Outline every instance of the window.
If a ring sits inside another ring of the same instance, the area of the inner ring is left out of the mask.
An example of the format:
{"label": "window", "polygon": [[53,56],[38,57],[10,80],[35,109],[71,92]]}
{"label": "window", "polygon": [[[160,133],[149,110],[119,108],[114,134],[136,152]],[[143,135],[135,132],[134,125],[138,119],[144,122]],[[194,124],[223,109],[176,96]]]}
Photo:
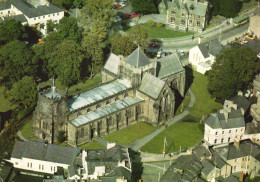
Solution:
{"label": "window", "polygon": [[231,133],[231,130],[229,130],[229,133]]}
{"label": "window", "polygon": [[234,171],[236,171],[236,166],[234,166]]}
{"label": "window", "polygon": [[32,163],[30,163],[30,168],[32,168]]}
{"label": "window", "polygon": [[248,156],[248,161],[250,161],[250,156]]}
{"label": "window", "polygon": [[106,105],[110,104],[110,100],[107,100],[106,103]]}
{"label": "window", "polygon": [[221,140],[221,143],[223,143],[224,139],[223,137]]}
{"label": "window", "polygon": [[224,131],[222,131],[222,134],[224,134]]}
{"label": "window", "polygon": [[55,14],[52,15],[55,16]]}
{"label": "window", "polygon": [[40,17],[37,18],[40,19]]}
{"label": "window", "polygon": [[219,133],[217,132],[214,134],[217,135]]}
{"label": "window", "polygon": [[59,13],[56,14],[59,15]]}
{"label": "window", "polygon": [[36,20],[36,18],[33,19]]}
{"label": "window", "polygon": [[81,137],[85,136],[84,135],[84,128],[85,127],[81,128]]}
{"label": "window", "polygon": [[243,129],[243,127],[241,130],[242,133]]}
{"label": "window", "polygon": [[175,14],[175,11],[171,11],[171,14]]}
{"label": "window", "polygon": [[44,170],[44,165],[42,165],[42,170]]}
{"label": "window", "polygon": [[238,129],[236,129],[236,132],[238,132]]}
{"label": "window", "polygon": [[27,166],[29,169],[29,163],[28,161]]}
{"label": "window", "polygon": [[42,17],[45,18],[45,16]]}
{"label": "window", "polygon": [[39,169],[41,169],[41,165],[39,163]]}
{"label": "window", "polygon": [[50,15],[47,16],[50,17]]}
{"label": "window", "polygon": [[230,136],[228,139],[228,142],[230,142]]}
{"label": "window", "polygon": [[216,144],[217,143],[217,139],[215,139],[214,143]]}
{"label": "window", "polygon": [[200,26],[200,21],[197,21],[197,26]]}
{"label": "window", "polygon": [[171,17],[170,20],[171,23],[174,23],[175,22],[175,18],[173,17]]}
{"label": "window", "polygon": [[55,172],[55,168],[54,166],[54,170]]}
{"label": "window", "polygon": [[51,167],[51,172],[52,170],[52,165]]}
{"label": "window", "polygon": [[18,162],[15,162],[15,165],[18,165]]}
{"label": "window", "polygon": [[235,159],[235,162],[237,162],[237,159]]}

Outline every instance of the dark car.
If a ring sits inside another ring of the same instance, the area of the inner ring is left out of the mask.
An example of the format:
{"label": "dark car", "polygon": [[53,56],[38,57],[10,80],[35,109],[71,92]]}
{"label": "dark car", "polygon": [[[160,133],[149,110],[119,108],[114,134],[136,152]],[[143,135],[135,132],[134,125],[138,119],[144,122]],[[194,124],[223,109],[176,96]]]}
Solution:
{"label": "dark car", "polygon": [[152,47],[156,48],[154,47],[158,47],[160,46],[156,43],[152,43],[148,46]]}

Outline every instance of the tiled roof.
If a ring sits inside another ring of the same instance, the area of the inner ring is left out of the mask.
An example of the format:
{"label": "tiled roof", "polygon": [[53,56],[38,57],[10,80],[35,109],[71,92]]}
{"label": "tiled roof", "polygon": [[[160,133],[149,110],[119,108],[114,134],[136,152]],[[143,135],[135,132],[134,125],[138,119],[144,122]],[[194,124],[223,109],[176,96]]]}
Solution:
{"label": "tiled roof", "polygon": [[149,73],[145,73],[145,74],[142,80],[141,84],[139,88],[140,91],[153,98],[153,99],[157,99],[158,97],[165,85],[165,82],[154,76]]}
{"label": "tiled roof", "polygon": [[108,70],[113,73],[117,75],[118,73],[119,64],[120,60],[120,56],[114,55],[116,54],[111,53],[106,63],[105,64],[104,69]]}
{"label": "tiled roof", "polygon": [[149,59],[144,53],[140,47],[138,47],[135,51],[126,58],[125,62],[137,68],[147,65],[151,63]]}
{"label": "tiled roof", "polygon": [[208,58],[211,55],[216,56],[223,48],[223,47],[219,41],[218,39],[214,39],[214,40],[201,44],[198,45],[199,48],[204,58]]}

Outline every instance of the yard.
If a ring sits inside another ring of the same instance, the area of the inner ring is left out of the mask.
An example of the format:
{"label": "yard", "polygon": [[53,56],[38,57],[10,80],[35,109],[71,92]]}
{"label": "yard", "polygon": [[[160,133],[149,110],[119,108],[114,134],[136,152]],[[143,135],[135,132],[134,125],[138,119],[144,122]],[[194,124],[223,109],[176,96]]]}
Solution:
{"label": "yard", "polygon": [[[169,29],[163,28],[165,27],[155,27],[157,26],[151,27],[149,24],[145,23],[146,24],[141,24],[141,27],[145,29],[147,31],[149,39],[164,38],[172,38],[179,37],[183,36],[192,35],[192,32],[182,32]],[[127,32],[131,32],[131,30],[135,27],[130,27],[130,28],[125,31]]]}
{"label": "yard", "polygon": [[24,137],[29,140],[38,140],[38,138],[33,136],[32,135],[32,125],[33,119],[32,121],[33,115],[31,114],[21,121],[21,123],[18,128],[21,132]]}
{"label": "yard", "polygon": [[106,140],[115,142],[119,144],[126,145],[127,145],[133,142],[138,139],[143,137],[149,134],[155,130],[156,128],[149,124],[145,122],[139,122],[137,123],[132,125],[126,128],[120,130],[116,132],[110,134],[104,137]]}
{"label": "yard", "polygon": [[164,139],[166,136],[167,145],[165,149],[165,153],[170,153],[178,151],[181,149],[187,148],[199,142],[203,137],[203,133],[199,126],[199,122],[194,118],[190,117],[181,122],[174,124],[166,129],[161,133],[158,135],[151,141],[142,147],[141,150],[145,152],[156,153],[162,153],[163,151],[164,143]]}

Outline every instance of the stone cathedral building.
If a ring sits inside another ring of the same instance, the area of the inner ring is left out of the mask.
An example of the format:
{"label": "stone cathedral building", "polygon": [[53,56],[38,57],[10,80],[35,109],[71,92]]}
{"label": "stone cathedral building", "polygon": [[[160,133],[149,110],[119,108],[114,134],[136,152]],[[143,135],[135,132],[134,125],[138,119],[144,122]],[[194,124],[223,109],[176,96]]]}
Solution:
{"label": "stone cathedral building", "polygon": [[119,56],[111,53],[104,67],[101,72],[102,84],[90,90],[69,96],[52,87],[39,93],[37,106],[34,112],[33,123],[33,134],[38,137],[47,140],[52,143],[57,140],[58,131],[64,130],[66,132],[68,143],[73,146],[79,145],[91,140],[95,137],[103,136],[140,121],[145,121],[154,125],[158,125],[162,124],[174,116],[175,102],[176,95],[184,95],[185,85],[185,71],[181,63],[178,53],[175,53],[157,60],[150,60],[139,47],[134,52],[127,57]]}
{"label": "stone cathedral building", "polygon": [[159,8],[160,14],[166,15],[166,23],[169,27],[177,30],[188,31],[201,32],[207,25],[209,21],[209,11],[211,7],[207,0],[161,0],[163,1],[159,4]]}

